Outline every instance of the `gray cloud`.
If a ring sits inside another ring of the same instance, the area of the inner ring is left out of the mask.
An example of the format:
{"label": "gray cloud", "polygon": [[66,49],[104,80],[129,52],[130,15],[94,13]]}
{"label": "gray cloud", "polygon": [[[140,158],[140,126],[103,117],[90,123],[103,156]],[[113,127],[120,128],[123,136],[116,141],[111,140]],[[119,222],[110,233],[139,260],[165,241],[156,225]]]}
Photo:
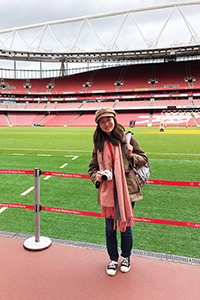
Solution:
{"label": "gray cloud", "polygon": [[[90,0],[47,0],[28,0],[30,1],[22,0],[9,0],[5,1],[1,1],[1,20],[0,29],[4,29],[21,26],[43,22],[70,18],[82,16],[116,11],[126,9],[144,7],[177,2],[172,0],[126,0],[120,1],[122,0],[95,0],[97,1]],[[158,15],[157,20],[162,19],[162,14],[161,9]],[[195,13],[192,6],[190,7],[191,15]],[[188,11],[188,6],[186,8],[182,8]]]}
{"label": "gray cloud", "polygon": [[[57,20],[80,17],[134,8],[146,7],[164,4],[174,3],[174,0],[110,0],[55,0],[9,0],[5,1],[1,1],[1,17],[0,30],[39,23]],[[132,14],[141,30],[144,36],[147,41],[155,41],[166,21],[172,8],[141,12]],[[188,43],[191,38],[191,32],[184,22],[177,8],[172,15],[170,20],[160,38],[159,46],[166,46],[178,41],[180,43]],[[117,40],[117,46],[124,48],[145,48],[145,43],[136,26],[130,16],[129,16]],[[95,20],[89,20],[94,27],[103,43],[108,44],[124,17],[122,14],[120,16]],[[181,9],[186,16],[194,30],[199,36],[199,11],[200,5],[182,6]],[[80,22],[66,25],[53,26],[54,31],[63,42],[66,45],[80,24]],[[88,24],[83,28],[85,35],[81,36],[78,42],[78,46],[86,50],[93,47],[97,49],[101,47],[94,36],[89,34],[91,31]],[[41,28],[34,31],[19,32],[29,43],[33,37]],[[45,47],[47,49],[52,50],[53,39],[48,30],[46,34]],[[18,47],[22,46],[18,42]],[[74,41],[70,44],[73,45]]]}

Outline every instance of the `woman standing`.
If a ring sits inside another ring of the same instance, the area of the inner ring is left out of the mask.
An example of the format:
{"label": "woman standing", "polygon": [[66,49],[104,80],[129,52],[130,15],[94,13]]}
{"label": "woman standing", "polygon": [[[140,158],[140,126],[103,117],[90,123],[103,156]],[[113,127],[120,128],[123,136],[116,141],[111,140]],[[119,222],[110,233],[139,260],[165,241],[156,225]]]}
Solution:
{"label": "woman standing", "polygon": [[106,241],[108,254],[110,258],[110,262],[106,269],[108,275],[115,275],[117,270],[119,256],[116,229],[120,230],[121,234],[121,254],[120,271],[124,273],[130,271],[130,258],[132,246],[132,236],[131,225],[133,225],[133,209],[135,201],[139,200],[143,198],[134,172],[129,163],[127,156],[131,159],[133,166],[137,169],[143,166],[147,163],[148,159],[146,155],[142,150],[136,139],[132,136],[129,144],[126,144],[126,135],[123,126],[118,123],[116,119],[116,112],[111,108],[102,108],[95,113],[95,121],[97,125],[93,138],[94,146],[92,157],[89,166],[88,172],[92,181],[98,189],[98,202],[102,208],[102,215],[106,221]]}

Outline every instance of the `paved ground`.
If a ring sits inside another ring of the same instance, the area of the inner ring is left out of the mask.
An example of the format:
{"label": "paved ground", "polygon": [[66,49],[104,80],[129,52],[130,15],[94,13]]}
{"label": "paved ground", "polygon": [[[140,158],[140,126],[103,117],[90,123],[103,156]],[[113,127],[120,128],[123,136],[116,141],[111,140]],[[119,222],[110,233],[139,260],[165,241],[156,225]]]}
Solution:
{"label": "paved ground", "polygon": [[152,258],[148,258],[132,255],[131,260],[131,269],[129,273],[123,275],[119,270],[114,277],[110,277],[106,274],[105,269],[108,259],[106,251],[96,250],[54,243],[48,249],[41,251],[31,251],[25,250],[23,246],[24,240],[20,238],[16,238],[4,236],[0,236],[0,300],[17,300],[21,299],[26,300],[53,300],[72,299],[103,300],[112,299],[116,300],[120,299],[143,300],[196,300],[200,299],[200,266],[198,265],[179,263]]}

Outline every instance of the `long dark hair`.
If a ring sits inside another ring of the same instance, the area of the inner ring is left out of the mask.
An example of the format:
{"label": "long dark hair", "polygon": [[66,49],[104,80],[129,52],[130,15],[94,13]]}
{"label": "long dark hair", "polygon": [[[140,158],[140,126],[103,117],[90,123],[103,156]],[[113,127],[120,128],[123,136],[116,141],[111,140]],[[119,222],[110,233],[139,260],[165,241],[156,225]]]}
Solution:
{"label": "long dark hair", "polygon": [[125,129],[124,128],[121,124],[120,125],[114,117],[115,126],[110,135],[110,136],[102,130],[99,124],[99,122],[97,126],[93,136],[93,140],[95,149],[101,151],[103,150],[104,142],[106,140],[107,140],[114,145],[119,145],[119,143],[123,141],[124,133]]}

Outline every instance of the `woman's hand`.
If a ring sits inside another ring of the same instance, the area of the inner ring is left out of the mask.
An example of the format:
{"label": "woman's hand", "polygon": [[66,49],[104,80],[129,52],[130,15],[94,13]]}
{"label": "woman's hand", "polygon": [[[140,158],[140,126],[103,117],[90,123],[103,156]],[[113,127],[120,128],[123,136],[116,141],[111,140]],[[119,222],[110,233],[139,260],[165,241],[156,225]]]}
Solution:
{"label": "woman's hand", "polygon": [[133,152],[132,154],[133,150],[133,146],[130,144],[126,144],[126,149],[127,147],[129,157],[132,158],[133,156]]}
{"label": "woman's hand", "polygon": [[101,176],[102,172],[98,171],[97,174],[97,180],[100,182],[102,182]]}

